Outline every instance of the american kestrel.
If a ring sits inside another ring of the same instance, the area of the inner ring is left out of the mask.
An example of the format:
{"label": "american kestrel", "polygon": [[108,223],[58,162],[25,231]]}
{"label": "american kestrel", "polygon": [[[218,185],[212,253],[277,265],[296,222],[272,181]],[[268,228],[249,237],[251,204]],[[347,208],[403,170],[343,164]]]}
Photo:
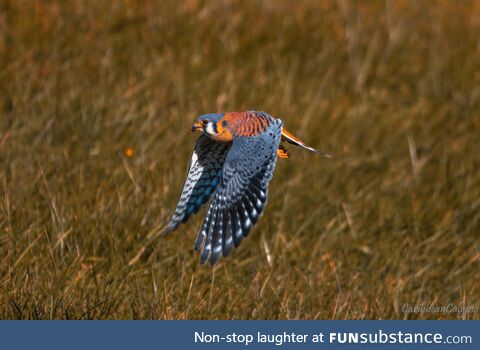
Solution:
{"label": "american kestrel", "polygon": [[277,157],[288,158],[290,153],[280,142],[285,141],[313,152],[329,157],[326,153],[320,152],[310,147],[287,131],[283,126],[283,122],[264,112],[249,111],[245,112],[215,113],[200,116],[192,126],[192,131],[201,131],[190,160],[188,173],[175,211],[166,229],[166,233],[174,231],[181,223],[185,223],[191,215],[197,213],[202,205],[211,200],[195,245],[195,251],[202,249],[200,262],[203,264],[209,259],[212,266],[217,262],[221,254],[225,257],[229,255],[233,247],[238,247],[243,237],[247,236],[263,211],[267,201],[268,185],[272,177]]}

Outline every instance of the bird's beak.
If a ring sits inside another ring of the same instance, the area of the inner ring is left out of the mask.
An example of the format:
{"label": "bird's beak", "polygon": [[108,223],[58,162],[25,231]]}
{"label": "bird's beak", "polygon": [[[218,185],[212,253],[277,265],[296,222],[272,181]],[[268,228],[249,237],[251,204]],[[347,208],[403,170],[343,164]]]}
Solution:
{"label": "bird's beak", "polygon": [[192,126],[192,132],[196,131],[197,130],[202,130],[203,128],[201,123],[199,122],[195,122]]}

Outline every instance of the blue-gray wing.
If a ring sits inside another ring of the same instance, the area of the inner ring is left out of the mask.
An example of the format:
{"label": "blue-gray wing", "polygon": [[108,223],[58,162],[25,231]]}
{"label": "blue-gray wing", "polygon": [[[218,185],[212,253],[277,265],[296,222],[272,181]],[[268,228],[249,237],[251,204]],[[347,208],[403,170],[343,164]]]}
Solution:
{"label": "blue-gray wing", "polygon": [[231,145],[230,143],[218,142],[213,141],[209,137],[202,134],[198,139],[190,160],[188,173],[176,208],[166,229],[166,233],[171,232],[177,228],[179,224],[186,222],[191,215],[197,213],[203,204],[207,202],[215,191],[220,180],[221,171]]}
{"label": "blue-gray wing", "polygon": [[263,211],[267,200],[268,185],[273,175],[277,157],[277,151],[280,143],[282,122],[278,119],[272,119],[268,128],[260,134],[248,137],[238,137],[234,138],[231,149],[225,161],[222,172],[220,182],[215,192],[196,242],[195,250],[202,248],[201,264],[209,259],[212,265],[216,263],[221,254],[228,257],[233,247],[239,245],[243,237],[247,236]]}

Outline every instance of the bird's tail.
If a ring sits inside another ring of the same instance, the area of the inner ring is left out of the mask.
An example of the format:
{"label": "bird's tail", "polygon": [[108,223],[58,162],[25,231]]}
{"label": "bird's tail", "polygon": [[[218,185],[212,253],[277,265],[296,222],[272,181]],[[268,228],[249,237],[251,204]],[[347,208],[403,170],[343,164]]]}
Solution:
{"label": "bird's tail", "polygon": [[317,150],[312,147],[309,146],[289,132],[283,127],[282,128],[282,140],[284,140],[288,142],[297,146],[299,146],[310,151],[318,154],[324,157],[331,158],[331,155],[325,152],[322,152]]}

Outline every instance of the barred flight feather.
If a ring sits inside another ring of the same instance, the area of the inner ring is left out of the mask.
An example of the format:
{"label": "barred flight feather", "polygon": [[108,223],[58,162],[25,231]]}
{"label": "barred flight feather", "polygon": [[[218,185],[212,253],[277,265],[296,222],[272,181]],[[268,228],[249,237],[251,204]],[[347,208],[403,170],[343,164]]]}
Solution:
{"label": "barred flight feather", "polygon": [[197,213],[202,206],[208,201],[215,191],[220,180],[221,171],[231,145],[228,143],[215,142],[205,135],[201,135],[198,139],[194,150],[192,154],[186,179],[176,208],[166,229],[166,233],[170,233],[176,229],[178,225],[187,221],[191,215]]}
{"label": "barred flight feather", "polygon": [[200,260],[204,264],[208,259],[212,265],[216,263],[221,255],[228,256],[234,246],[238,247],[243,237],[247,237],[252,228],[257,222],[259,217],[263,212],[267,200],[268,184],[272,177],[276,161],[278,147],[280,142],[282,121],[272,119],[267,129],[261,134],[254,136],[235,138],[223,166],[221,178],[213,196],[210,206],[197,239],[196,250],[203,248]]}

